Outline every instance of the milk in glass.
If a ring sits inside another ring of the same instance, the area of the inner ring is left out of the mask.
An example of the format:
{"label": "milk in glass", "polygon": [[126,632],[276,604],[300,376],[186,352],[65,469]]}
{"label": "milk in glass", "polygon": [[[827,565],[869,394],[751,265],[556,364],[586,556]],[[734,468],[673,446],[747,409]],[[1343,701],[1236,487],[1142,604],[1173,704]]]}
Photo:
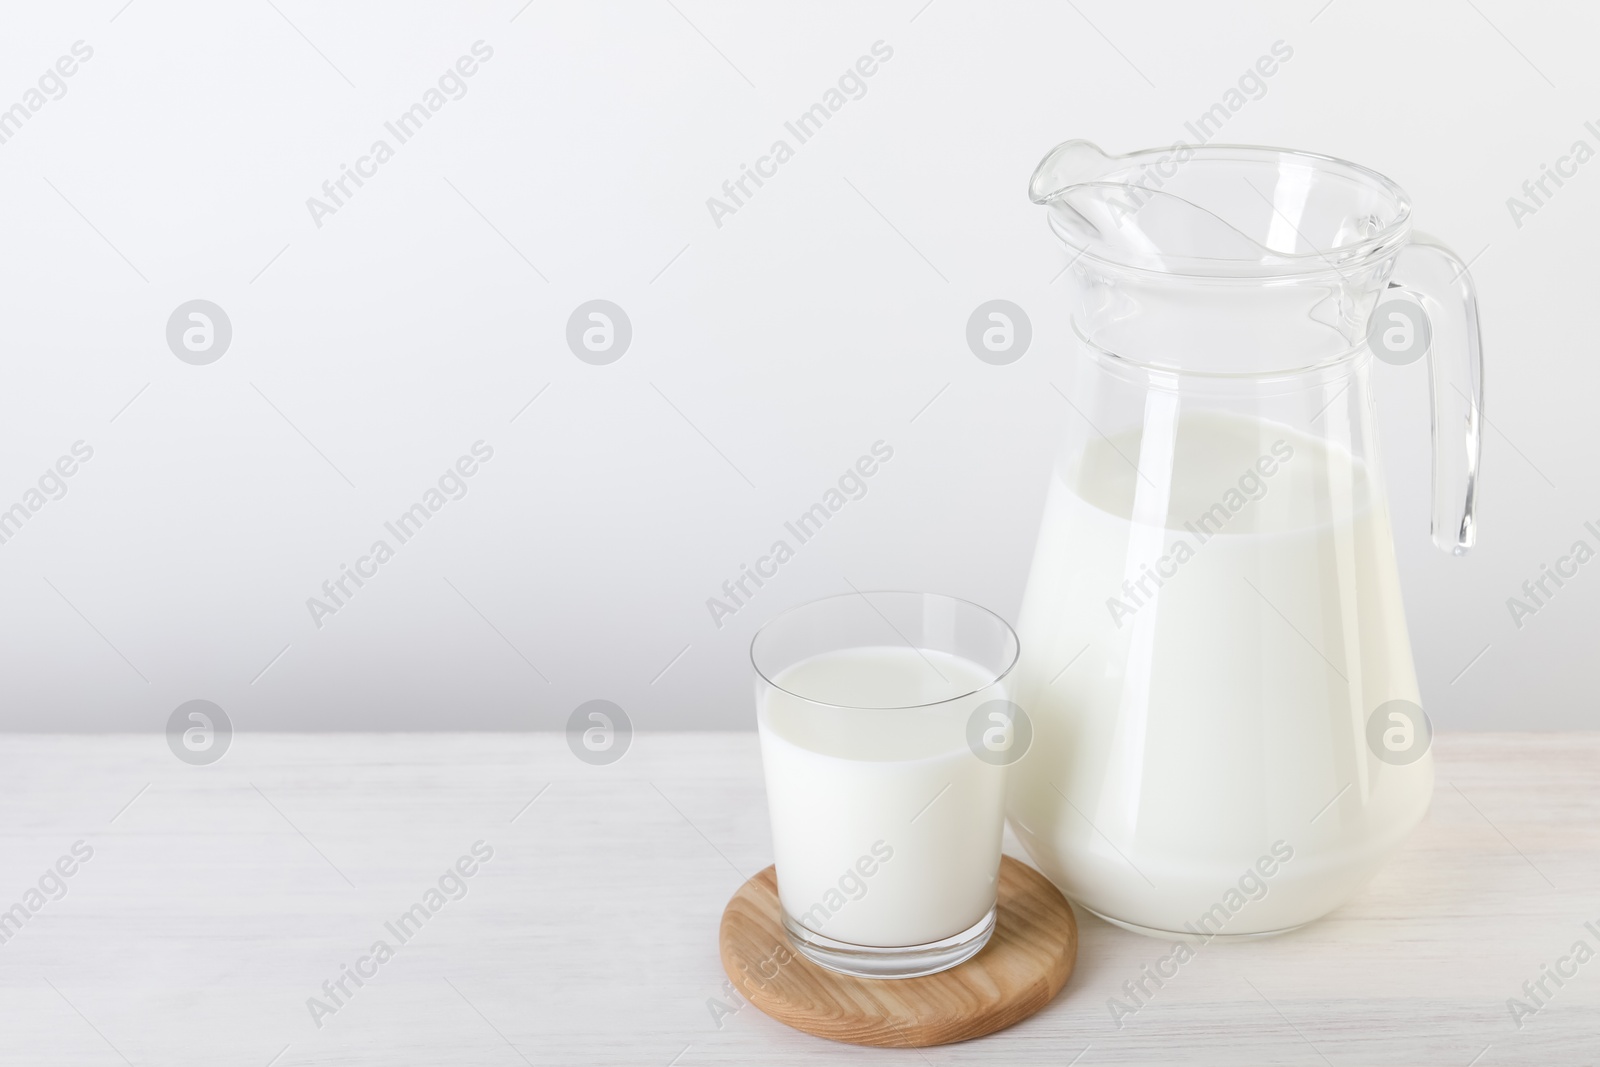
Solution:
{"label": "milk in glass", "polygon": [[1003,824],[1004,768],[977,759],[965,741],[968,719],[980,704],[1003,697],[993,671],[944,651],[887,645],[839,649],[789,665],[763,693],[758,720],[780,895],[785,912],[804,927],[840,942],[879,947],[924,945],[960,933],[982,920],[994,904]]}

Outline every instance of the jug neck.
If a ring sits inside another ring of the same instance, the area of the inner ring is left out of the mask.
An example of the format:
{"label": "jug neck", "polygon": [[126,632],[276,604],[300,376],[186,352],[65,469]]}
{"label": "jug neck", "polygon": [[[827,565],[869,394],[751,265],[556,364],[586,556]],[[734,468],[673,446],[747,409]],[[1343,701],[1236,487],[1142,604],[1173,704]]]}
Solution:
{"label": "jug neck", "polygon": [[1082,140],[1061,143],[1043,159],[1030,182],[1030,198],[1047,209],[1052,228],[1067,246],[1071,273],[1073,322],[1081,336],[1103,351],[1142,364],[1212,374],[1269,374],[1322,365],[1362,346],[1367,323],[1410,233],[1410,203],[1402,189],[1375,171],[1331,157],[1273,148],[1230,145],[1181,145],[1112,156]]}
{"label": "jug neck", "polygon": [[1071,264],[1066,280],[1072,326],[1083,342],[1100,354],[1150,368],[1182,373],[1227,376],[1272,376],[1310,370],[1354,357],[1364,351],[1366,327],[1394,269],[1395,256],[1390,254],[1341,271],[1279,279],[1204,278],[1130,269],[1082,255]]}

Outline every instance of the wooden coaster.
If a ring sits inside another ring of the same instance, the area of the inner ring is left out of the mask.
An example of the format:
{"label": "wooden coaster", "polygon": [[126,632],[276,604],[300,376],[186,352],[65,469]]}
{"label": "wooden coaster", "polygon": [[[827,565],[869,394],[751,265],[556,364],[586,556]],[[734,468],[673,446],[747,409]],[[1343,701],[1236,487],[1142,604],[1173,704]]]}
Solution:
{"label": "wooden coaster", "polygon": [[770,1017],[809,1034],[847,1043],[889,1047],[920,1047],[964,1041],[1007,1028],[1041,1010],[1060,991],[1074,967],[1078,932],[1070,904],[1041,873],[1005,855],[999,873],[996,927],[988,944],[976,955],[951,970],[909,979],[863,979],[839,974],[812,963],[794,950],[782,927],[775,869],[770,866],[745,883],[728,902],[720,926],[720,952],[724,970],[744,997]]}

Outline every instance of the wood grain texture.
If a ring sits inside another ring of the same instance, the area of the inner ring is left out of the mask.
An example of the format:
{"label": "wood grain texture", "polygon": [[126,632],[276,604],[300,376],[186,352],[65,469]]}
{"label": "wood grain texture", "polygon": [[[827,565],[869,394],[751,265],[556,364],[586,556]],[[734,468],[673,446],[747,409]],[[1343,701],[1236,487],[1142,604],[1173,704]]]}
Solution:
{"label": "wood grain texture", "polygon": [[[1587,962],[1518,1027],[1506,1005],[1600,921],[1600,734],[1437,734],[1437,785],[1430,814],[1376,877],[1343,908],[1299,931],[1266,941],[1208,945],[1129,1017],[1108,1010],[1170,947],[1078,912],[1079,957],[1069,984],[1037,1015],[978,1041],[901,1051],[833,1043],[784,1026],[750,1005],[724,976],[715,938],[725,904],[744,881],[774,861],[755,733],[639,733],[620,763],[589,767],[555,734],[262,734],[238,711],[233,749],[209,768],[180,764],[159,735],[0,735],[0,910],[11,906],[80,838],[95,855],[0,951],[0,1063],[8,1067],[525,1067],[1056,1067],[1274,1065],[1307,1067],[1591,1067],[1600,1061],[1600,958]],[[305,1005],[480,838],[496,853],[436,916],[319,1028]]]}
{"label": "wood grain texture", "polygon": [[1048,880],[1032,868],[1008,856],[1003,858],[999,874],[996,926],[988,944],[976,956],[945,972],[910,979],[868,980],[835,973],[817,965],[792,950],[782,928],[775,867],[766,868],[740,887],[726,907],[718,933],[724,971],[749,1002],[771,1017],[806,1033],[845,1043],[890,1047],[923,1047],[971,1040],[1010,1027],[1043,1009],[1065,985],[1076,959],[1077,929],[1072,908]]}

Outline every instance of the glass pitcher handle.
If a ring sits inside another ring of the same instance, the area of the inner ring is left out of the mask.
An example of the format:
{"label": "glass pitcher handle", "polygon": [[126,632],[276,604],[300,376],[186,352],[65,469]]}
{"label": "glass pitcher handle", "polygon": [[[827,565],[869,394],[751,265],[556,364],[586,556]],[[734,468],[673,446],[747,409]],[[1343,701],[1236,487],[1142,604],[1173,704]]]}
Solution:
{"label": "glass pitcher handle", "polygon": [[1391,282],[1418,298],[1429,318],[1432,339],[1427,353],[1430,372],[1433,473],[1431,530],[1434,543],[1448,554],[1462,555],[1475,544],[1477,487],[1481,452],[1482,354],[1475,286],[1465,264],[1454,252],[1433,236],[1413,230],[1409,244],[1399,252]]}

